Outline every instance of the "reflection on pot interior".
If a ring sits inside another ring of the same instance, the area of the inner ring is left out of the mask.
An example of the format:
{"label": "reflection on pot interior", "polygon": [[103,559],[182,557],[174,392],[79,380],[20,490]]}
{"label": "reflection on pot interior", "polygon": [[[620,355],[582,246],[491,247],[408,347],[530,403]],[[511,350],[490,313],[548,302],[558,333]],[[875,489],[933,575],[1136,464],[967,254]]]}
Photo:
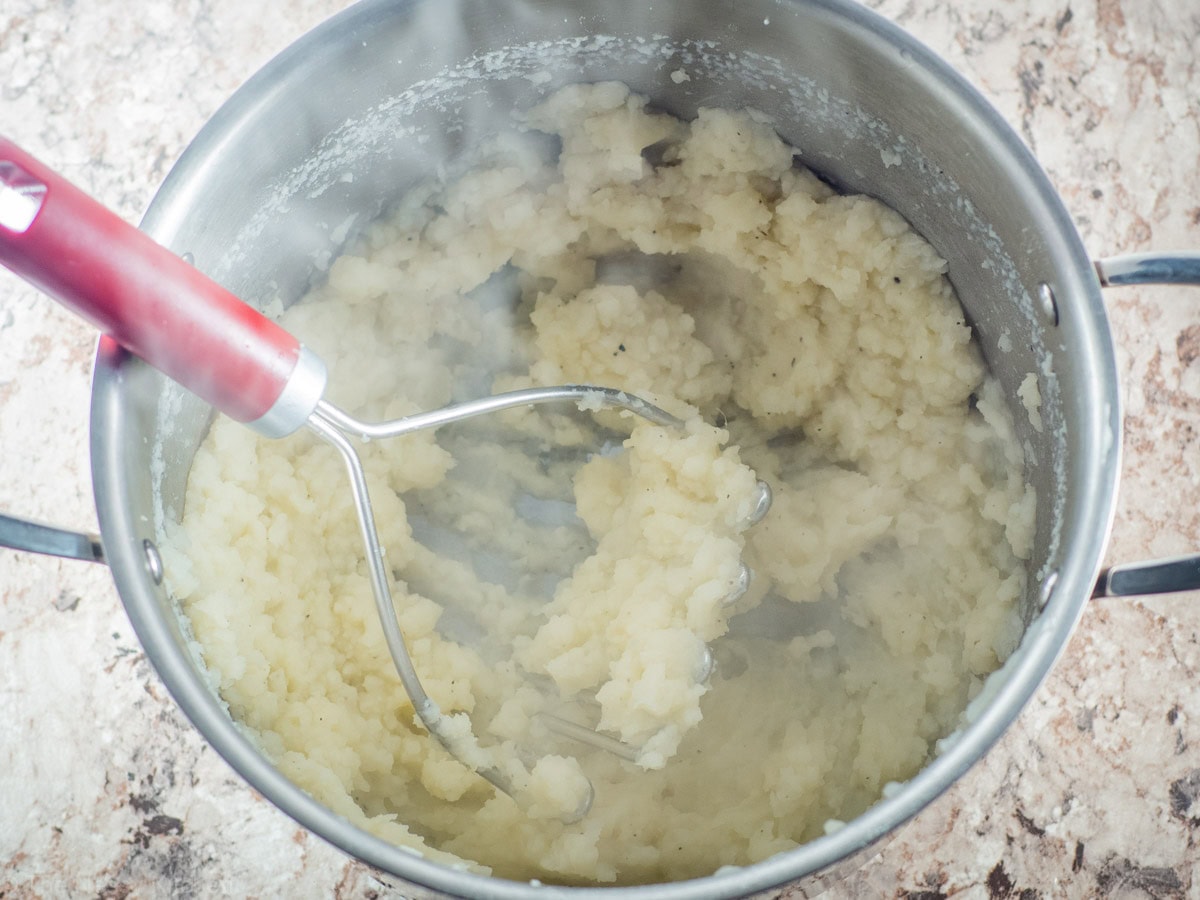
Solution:
{"label": "reflection on pot interior", "polygon": [[[574,883],[639,883],[695,877],[783,852],[870,807],[888,782],[911,778],[1016,643],[1036,504],[1001,393],[986,371],[938,257],[901,217],[870,198],[839,195],[793,161],[793,151],[754,113],[705,110],[690,124],[649,110],[620,84],[567,87],[525,115],[525,128],[491,143],[465,177],[413,191],[331,268],[328,280],[282,319],[331,365],[332,400],[366,418],[386,418],[523,385],[582,382],[629,389],[690,420],[685,431],[570,409],[525,410],[364,448],[402,626],[424,684],[443,711],[465,713],[484,747],[528,763],[531,795],[520,805],[457,762],[419,728],[379,631],[344,473],[332,450],[305,434],[270,442],[229,421],[216,421],[191,470],[184,520],[168,546],[168,572],[218,691],[267,756],[322,803],[365,829],[435,859],[512,878]],[[554,714],[620,739],[629,758],[555,736],[544,725]],[[773,486],[775,501],[765,521],[743,528],[757,476]],[[591,812],[569,825],[561,814],[577,802],[581,775],[596,788]],[[727,602],[743,559],[755,574],[748,593]]]}

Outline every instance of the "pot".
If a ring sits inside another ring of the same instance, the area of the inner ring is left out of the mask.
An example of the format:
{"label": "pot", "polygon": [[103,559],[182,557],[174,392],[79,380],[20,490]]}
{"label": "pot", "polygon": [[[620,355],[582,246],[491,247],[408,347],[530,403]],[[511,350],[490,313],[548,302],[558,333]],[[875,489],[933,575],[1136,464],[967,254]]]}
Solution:
{"label": "pot", "polygon": [[[642,3],[468,0],[446,3],[367,0],[319,27],[271,62],[215,115],[172,171],[141,223],[144,230],[243,297],[301,297],[339,248],[340,223],[369,221],[407,187],[443,167],[453,169],[498,122],[488,111],[524,107],[566,82],[620,79],[675,114],[691,118],[699,106],[752,106],[770,115],[783,137],[801,150],[804,163],[845,189],[874,195],[901,212],[943,257],[987,360],[1012,402],[1040,500],[1022,643],[929,765],[906,785],[836,832],[755,866],[680,884],[604,891],[613,895],[667,898],[740,896],[811,876],[875,843],[941,793],[986,752],[1016,717],[1065,645],[1091,594],[1147,592],[1200,586],[1200,565],[1195,558],[1116,568],[1097,577],[1115,504],[1121,445],[1119,392],[1112,343],[1100,295],[1102,283],[1200,280],[1200,259],[1187,255],[1090,261],[1066,212],[1035,160],[994,110],[939,59],[888,22],[844,0]],[[430,863],[349,826],[286,780],[236,729],[199,668],[167,591],[157,550],[164,523],[180,512],[187,471],[212,414],[208,408],[105,338],[98,351],[92,405],[92,459],[101,541],[5,520],[0,526],[9,545],[106,560],[145,652],[180,705],[210,743],[259,791],[291,816],[347,852],[415,884],[458,896],[508,898],[588,893],[484,878]],[[1034,430],[1016,398],[1019,384],[1032,371],[1038,378],[1045,429]],[[670,74],[682,67],[691,79],[677,83]]]}

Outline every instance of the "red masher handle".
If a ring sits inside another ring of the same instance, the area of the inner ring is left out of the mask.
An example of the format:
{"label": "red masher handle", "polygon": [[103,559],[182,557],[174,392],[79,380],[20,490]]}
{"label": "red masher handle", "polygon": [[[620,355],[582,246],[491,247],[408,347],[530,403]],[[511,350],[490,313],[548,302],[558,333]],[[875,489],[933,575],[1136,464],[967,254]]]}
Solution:
{"label": "red masher handle", "polygon": [[89,321],[139,357],[236,420],[254,424],[278,417],[279,405],[296,406],[282,427],[263,428],[269,433],[287,433],[300,426],[319,398],[324,386],[324,367],[318,361],[320,385],[310,376],[302,390],[285,392],[305,353],[295,337],[4,138],[0,137],[0,263]]}

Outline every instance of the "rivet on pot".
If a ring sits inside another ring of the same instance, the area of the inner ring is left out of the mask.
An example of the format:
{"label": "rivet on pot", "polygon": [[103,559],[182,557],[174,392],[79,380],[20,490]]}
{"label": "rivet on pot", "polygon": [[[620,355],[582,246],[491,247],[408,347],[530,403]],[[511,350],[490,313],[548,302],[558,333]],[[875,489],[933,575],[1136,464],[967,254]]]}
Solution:
{"label": "rivet on pot", "polygon": [[1053,570],[1046,576],[1041,585],[1039,596],[1039,603],[1041,608],[1044,608],[1050,600],[1057,582],[1059,574],[1057,570]]}
{"label": "rivet on pot", "polygon": [[1056,299],[1053,290],[1048,284],[1043,282],[1038,286],[1038,299],[1041,312],[1046,321],[1053,326],[1059,325],[1059,313]]}
{"label": "rivet on pot", "polygon": [[155,545],[150,539],[144,539],[143,545],[146,561],[147,570],[155,584],[161,584],[164,576],[164,569],[160,554]]}
{"label": "rivet on pot", "polygon": [[181,259],[190,265],[195,265],[195,260],[194,255],[190,252],[186,252],[181,255]]}

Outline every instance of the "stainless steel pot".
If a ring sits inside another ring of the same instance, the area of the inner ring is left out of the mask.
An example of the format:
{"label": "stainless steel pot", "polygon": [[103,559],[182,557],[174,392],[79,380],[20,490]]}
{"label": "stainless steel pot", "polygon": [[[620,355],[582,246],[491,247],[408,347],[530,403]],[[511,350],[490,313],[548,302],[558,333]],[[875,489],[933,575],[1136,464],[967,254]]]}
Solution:
{"label": "stainless steel pot", "polygon": [[[674,113],[690,118],[700,106],[751,106],[768,114],[809,165],[845,188],[875,195],[904,214],[950,263],[950,274],[987,358],[1012,401],[1040,502],[1022,645],[971,708],[970,722],[942,744],[940,754],[910,782],[837,832],[752,867],[679,884],[599,891],[612,896],[669,898],[742,896],[819,872],[880,839],[942,792],[999,738],[1049,671],[1092,592],[1132,593],[1200,586],[1197,558],[1119,568],[1097,577],[1116,496],[1121,442],[1118,383],[1100,286],[1135,281],[1200,281],[1200,259],[1190,255],[1090,261],[1065,210],[1035,161],[992,108],[935,56],[887,22],[845,0],[685,0],[647,6],[633,0],[473,0],[410,2],[367,0],[308,34],[247,83],[206,126],[169,176],[144,219],[142,228],[246,299],[301,296],[350,227],[366,223],[405,188],[443,167],[452,169],[509,111],[572,81],[621,80]],[[487,879],[435,865],[353,828],[284,779],[235,728],[197,665],[162,579],[156,547],[164,522],[178,515],[190,460],[211,416],[209,409],[106,340],[97,357],[92,414],[93,473],[102,541],[0,520],[7,543],[107,561],[145,651],[185,712],[215,748],[257,789],[300,822],[348,852],[416,884],[463,897],[551,897],[588,892]],[[1030,371],[1038,377],[1045,429],[1034,431],[1016,399],[1018,386]]]}

